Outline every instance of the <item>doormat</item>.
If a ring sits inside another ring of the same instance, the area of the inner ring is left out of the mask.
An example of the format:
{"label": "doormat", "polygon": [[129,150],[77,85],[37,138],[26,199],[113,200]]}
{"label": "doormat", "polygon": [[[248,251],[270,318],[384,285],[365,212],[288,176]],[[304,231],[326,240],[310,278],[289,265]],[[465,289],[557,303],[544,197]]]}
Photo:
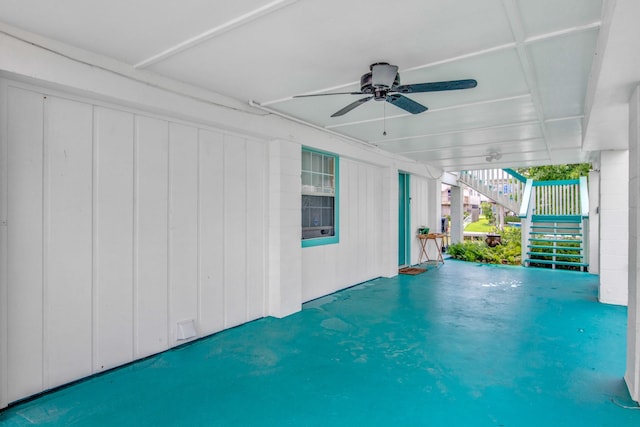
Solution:
{"label": "doormat", "polygon": [[423,273],[428,270],[422,268],[410,267],[406,267],[398,270],[400,274],[413,275],[417,275]]}

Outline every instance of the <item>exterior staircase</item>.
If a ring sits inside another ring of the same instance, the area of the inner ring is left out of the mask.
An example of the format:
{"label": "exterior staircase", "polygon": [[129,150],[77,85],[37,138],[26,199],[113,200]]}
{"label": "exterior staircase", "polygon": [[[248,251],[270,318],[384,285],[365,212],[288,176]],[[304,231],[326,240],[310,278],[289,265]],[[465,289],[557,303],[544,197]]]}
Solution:
{"label": "exterior staircase", "polygon": [[530,266],[562,266],[584,271],[588,268],[586,249],[584,242],[585,237],[582,225],[582,217],[578,215],[534,215],[531,220],[530,230],[524,264]]}
{"label": "exterior staircase", "polygon": [[460,171],[458,181],[470,187],[508,209],[517,213],[521,219],[522,245],[522,262],[525,266],[572,269],[584,271],[588,271],[588,192],[586,178],[571,180],[545,181],[535,181],[527,179],[511,169],[491,169],[487,170]]}
{"label": "exterior staircase", "polygon": [[583,271],[588,271],[588,194],[586,177],[574,180],[550,181],[527,181],[519,216],[523,222],[522,233],[522,258],[524,266],[549,267],[554,268],[558,267]]}

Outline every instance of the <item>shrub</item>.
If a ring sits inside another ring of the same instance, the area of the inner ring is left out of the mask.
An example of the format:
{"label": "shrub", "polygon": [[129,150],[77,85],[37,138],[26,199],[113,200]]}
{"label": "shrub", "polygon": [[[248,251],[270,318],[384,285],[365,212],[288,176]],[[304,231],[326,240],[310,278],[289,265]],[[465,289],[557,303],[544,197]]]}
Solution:
{"label": "shrub", "polygon": [[521,218],[520,217],[511,215],[507,215],[505,218],[505,222],[508,223],[519,223],[521,222]]}
{"label": "shrub", "polygon": [[521,264],[521,233],[519,228],[507,228],[500,233],[502,240],[502,244],[494,247],[489,247],[485,242],[467,241],[450,245],[447,249],[447,253],[454,258],[471,262],[479,262],[495,264],[508,264],[517,265]]}

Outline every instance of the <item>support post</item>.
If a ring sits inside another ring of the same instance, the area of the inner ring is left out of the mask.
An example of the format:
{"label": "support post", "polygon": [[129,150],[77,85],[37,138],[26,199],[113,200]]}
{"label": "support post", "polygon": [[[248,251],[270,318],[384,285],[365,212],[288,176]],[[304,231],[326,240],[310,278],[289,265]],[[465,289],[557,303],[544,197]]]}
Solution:
{"label": "support post", "polygon": [[600,222],[599,218],[600,204],[600,200],[599,196],[600,192],[600,171],[591,171],[589,174],[589,199],[590,203],[589,210],[589,231],[588,236],[589,242],[588,246],[589,250],[588,254],[589,272],[593,274],[599,274],[599,248],[600,230],[599,226]]}
{"label": "support post", "polygon": [[450,243],[458,243],[463,241],[464,225],[464,192],[462,186],[451,186],[451,215],[450,238]]}
{"label": "support post", "polygon": [[629,208],[628,275],[628,312],[627,335],[627,354],[625,380],[632,398],[636,402],[640,401],[640,288],[639,284],[640,278],[640,238],[639,234],[640,226],[640,150],[638,146],[640,142],[640,85],[634,91],[630,101],[629,111],[630,115],[629,154],[629,185],[628,194]]}
{"label": "support post", "polygon": [[630,189],[628,185],[629,171],[629,152],[625,150],[601,151],[600,194],[600,243],[599,298],[600,302],[621,305],[627,305],[628,290],[629,250],[628,246],[629,238],[629,193]]}

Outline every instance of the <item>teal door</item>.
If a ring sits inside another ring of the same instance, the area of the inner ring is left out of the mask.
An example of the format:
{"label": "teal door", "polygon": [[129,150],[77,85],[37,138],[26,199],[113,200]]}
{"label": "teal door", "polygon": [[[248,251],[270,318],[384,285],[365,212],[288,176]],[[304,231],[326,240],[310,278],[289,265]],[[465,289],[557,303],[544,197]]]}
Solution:
{"label": "teal door", "polygon": [[399,197],[399,212],[398,257],[398,266],[410,265],[410,250],[409,229],[410,220],[409,175],[404,173],[399,173],[399,189],[398,193]]}

